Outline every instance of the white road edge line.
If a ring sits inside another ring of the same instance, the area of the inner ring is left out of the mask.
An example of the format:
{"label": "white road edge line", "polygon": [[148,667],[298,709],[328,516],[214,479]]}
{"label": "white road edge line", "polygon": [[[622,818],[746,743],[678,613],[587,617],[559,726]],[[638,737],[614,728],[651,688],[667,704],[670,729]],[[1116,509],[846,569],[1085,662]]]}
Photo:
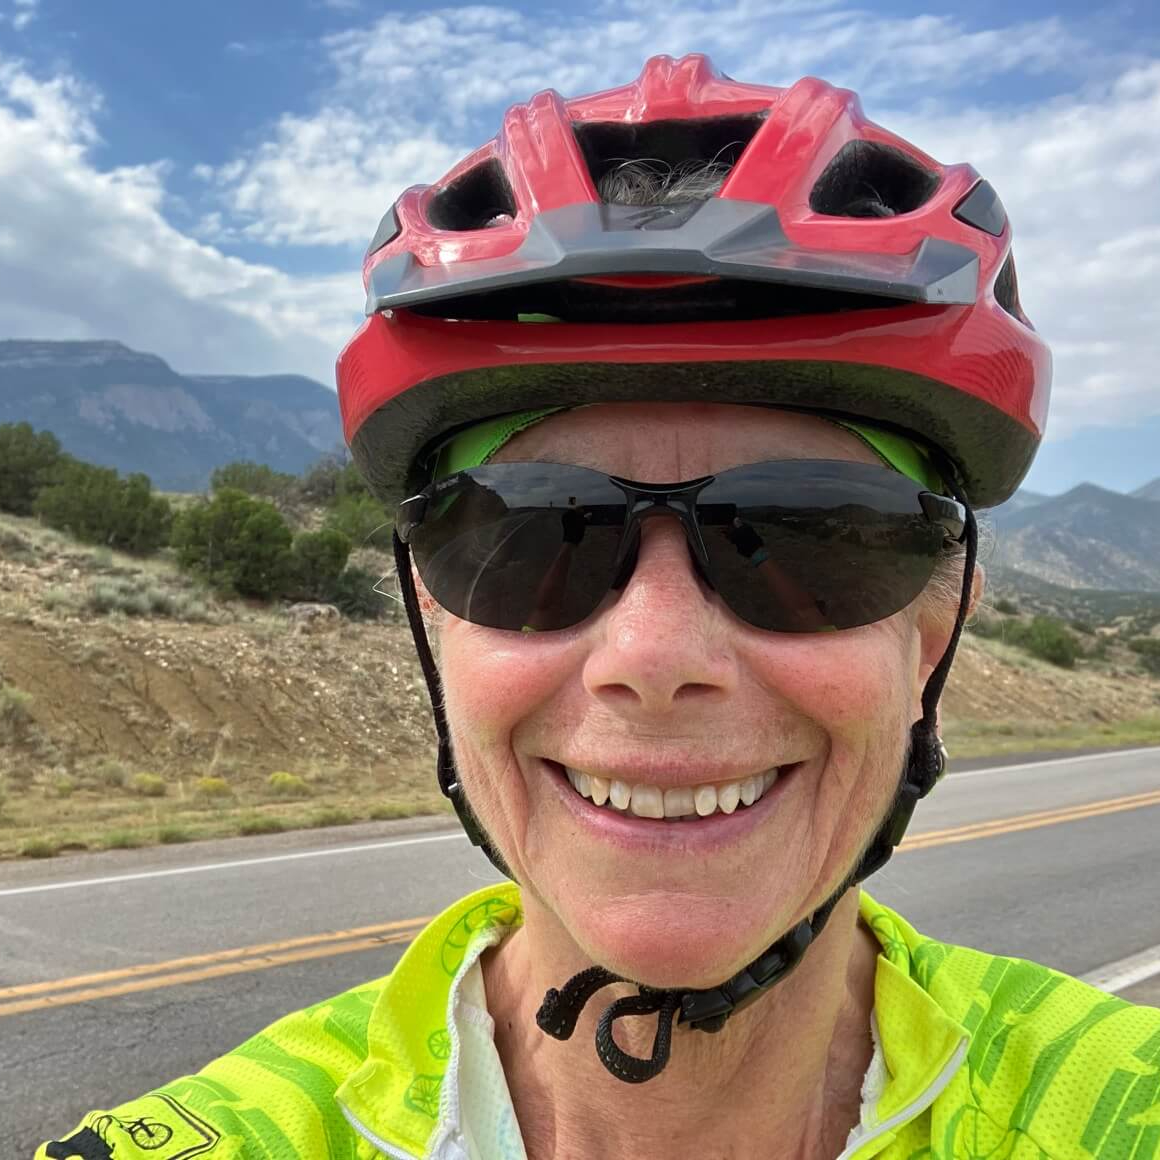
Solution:
{"label": "white road edge line", "polygon": [[1035,770],[1094,760],[1153,754],[1160,757],[1160,747],[1150,746],[1132,749],[1112,750],[1094,754],[1088,754],[1071,757],[1048,759],[1041,761],[998,766],[975,770],[954,771],[953,765],[943,783],[961,779],[1030,770]]}
{"label": "white road edge line", "polygon": [[0,889],[0,898],[59,890],[108,885],[127,882],[225,870],[297,860],[338,856],[414,845],[467,839],[463,831],[419,837],[385,841],[229,861],[78,880],[41,884],[23,887]]}
{"label": "white road edge line", "polygon": [[[298,852],[263,857],[69,881],[0,889],[0,898],[38,893],[233,869],[304,859],[335,856],[435,842],[466,839],[466,834],[459,832]],[[1115,750],[1102,753],[1085,755],[952,773],[948,776],[947,781],[1055,766],[1104,758],[1112,758],[1152,753],[1160,756],[1160,747],[1143,747],[1129,750]]]}
{"label": "white road edge line", "polygon": [[1160,973],[1160,944],[1103,966],[1080,977],[1081,981],[1105,991],[1115,994]]}

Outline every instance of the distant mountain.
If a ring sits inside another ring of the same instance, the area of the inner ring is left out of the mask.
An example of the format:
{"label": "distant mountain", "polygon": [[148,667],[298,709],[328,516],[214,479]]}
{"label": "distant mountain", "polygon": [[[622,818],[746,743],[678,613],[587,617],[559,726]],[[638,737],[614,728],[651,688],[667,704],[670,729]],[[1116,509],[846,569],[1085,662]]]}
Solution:
{"label": "distant mountain", "polygon": [[68,452],[82,459],[128,472],[145,472],[160,490],[202,490],[215,467],[236,460],[254,460],[296,474],[343,442],[335,392],[303,376],[200,376],[179,374],[158,357],[112,341],[72,342],[0,340],[0,423],[25,421],[54,433]]}
{"label": "distant mountain", "polygon": [[1051,498],[1047,495],[1020,488],[999,510],[1008,513],[1017,512],[1042,503]]}
{"label": "distant mountain", "polygon": [[1160,477],[1158,477],[1130,493],[1132,497],[1155,501],[1160,501]]}
{"label": "distant mountain", "polygon": [[1012,510],[1008,504],[991,513],[998,534],[994,563],[1002,569],[1012,569],[1064,587],[1128,591],[1160,591],[1160,505],[1153,500],[1124,495],[1085,482],[1062,495]]}

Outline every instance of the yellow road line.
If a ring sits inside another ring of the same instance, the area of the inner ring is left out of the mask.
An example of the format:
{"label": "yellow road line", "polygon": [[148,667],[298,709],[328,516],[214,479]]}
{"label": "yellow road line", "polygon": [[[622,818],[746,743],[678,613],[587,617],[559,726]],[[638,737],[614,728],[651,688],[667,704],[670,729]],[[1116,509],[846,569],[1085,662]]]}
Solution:
{"label": "yellow road line", "polygon": [[423,928],[420,924],[414,928],[390,934],[343,943],[325,943],[275,955],[248,956],[202,968],[131,980],[107,986],[88,988],[0,1004],[0,1018],[38,1010],[49,1009],[123,995],[201,981],[319,958],[375,949],[390,943],[407,942]]}
{"label": "yellow road line", "polygon": [[[417,918],[263,944],[45,982],[0,988],[0,1018],[8,1016],[271,968],[275,966],[373,949],[389,943],[409,942],[431,919]],[[898,852],[913,851],[1018,832],[1160,804],[1160,789],[1116,798],[916,834],[902,843]]]}
{"label": "yellow road line", "polygon": [[0,1008],[10,999],[52,992],[85,985],[158,974],[186,968],[230,961],[239,958],[255,958],[276,955],[310,945],[348,941],[361,938],[367,939],[402,930],[415,934],[432,918],[428,916],[351,929],[208,953],[153,963],[148,963],[67,978],[0,988]]}
{"label": "yellow road line", "polygon": [[918,834],[904,840],[898,851],[923,849],[1017,832],[1160,804],[1160,789],[1118,798],[1033,813]]}

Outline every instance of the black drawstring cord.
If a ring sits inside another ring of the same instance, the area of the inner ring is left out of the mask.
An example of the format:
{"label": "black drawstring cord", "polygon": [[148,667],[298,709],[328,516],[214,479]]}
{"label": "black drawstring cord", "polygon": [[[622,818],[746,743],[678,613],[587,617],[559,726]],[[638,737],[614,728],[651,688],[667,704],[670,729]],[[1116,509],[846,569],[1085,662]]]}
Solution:
{"label": "black drawstring cord", "polygon": [[[713,1032],[721,1030],[729,1016],[748,1005],[793,970],[821,930],[845,891],[844,887],[759,957],[721,986],[704,990],[656,989],[636,984],[639,993],[614,1000],[601,1015],[595,1037],[597,1054],[604,1066],[615,1077],[627,1083],[647,1082],[664,1070],[670,1056],[674,1016],[698,1030]],[[550,988],[537,1014],[537,1025],[546,1033],[560,1040],[570,1039],[585,1005],[600,989],[615,982],[632,982],[604,968],[595,966],[578,973],[560,989]],[[614,1042],[613,1025],[618,1018],[655,1014],[659,1017],[651,1057],[644,1059],[626,1053]]]}
{"label": "black drawstring cord", "polygon": [[[673,1021],[681,1005],[681,991],[661,990],[639,986],[639,994],[622,997],[610,1004],[601,1015],[595,1037],[597,1053],[605,1068],[617,1078],[630,1083],[640,1083],[652,1079],[667,1065],[671,1047]],[[580,972],[559,989],[550,988],[536,1016],[538,1026],[546,1033],[560,1040],[568,1040],[573,1033],[582,1010],[597,991],[613,983],[629,981],[597,965]],[[658,1025],[651,1056],[646,1060],[625,1053],[616,1043],[612,1026],[618,1018],[658,1014]]]}

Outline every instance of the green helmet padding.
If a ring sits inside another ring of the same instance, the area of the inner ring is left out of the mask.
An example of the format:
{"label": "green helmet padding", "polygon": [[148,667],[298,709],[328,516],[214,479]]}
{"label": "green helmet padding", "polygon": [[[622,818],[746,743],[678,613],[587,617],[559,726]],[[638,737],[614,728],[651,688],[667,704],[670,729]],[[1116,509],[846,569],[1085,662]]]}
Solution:
{"label": "green helmet padding", "polygon": [[[483,465],[515,435],[548,416],[570,408],[560,406],[512,413],[485,420],[456,434],[440,447],[433,477],[435,481],[469,468]],[[820,416],[856,434],[885,464],[932,491],[941,494],[948,490],[923,447],[902,435],[880,428],[841,421],[828,416]],[[520,314],[518,320],[530,323],[560,321],[547,314]]]}
{"label": "green helmet padding", "polygon": [[[434,474],[435,481],[465,469],[483,465],[514,436],[548,416],[569,408],[561,406],[551,408],[512,413],[483,421],[468,429],[458,433],[440,448]],[[940,495],[946,491],[945,485],[932,464],[926,451],[915,442],[899,434],[879,428],[825,418],[850,431],[868,445],[885,464]]]}

